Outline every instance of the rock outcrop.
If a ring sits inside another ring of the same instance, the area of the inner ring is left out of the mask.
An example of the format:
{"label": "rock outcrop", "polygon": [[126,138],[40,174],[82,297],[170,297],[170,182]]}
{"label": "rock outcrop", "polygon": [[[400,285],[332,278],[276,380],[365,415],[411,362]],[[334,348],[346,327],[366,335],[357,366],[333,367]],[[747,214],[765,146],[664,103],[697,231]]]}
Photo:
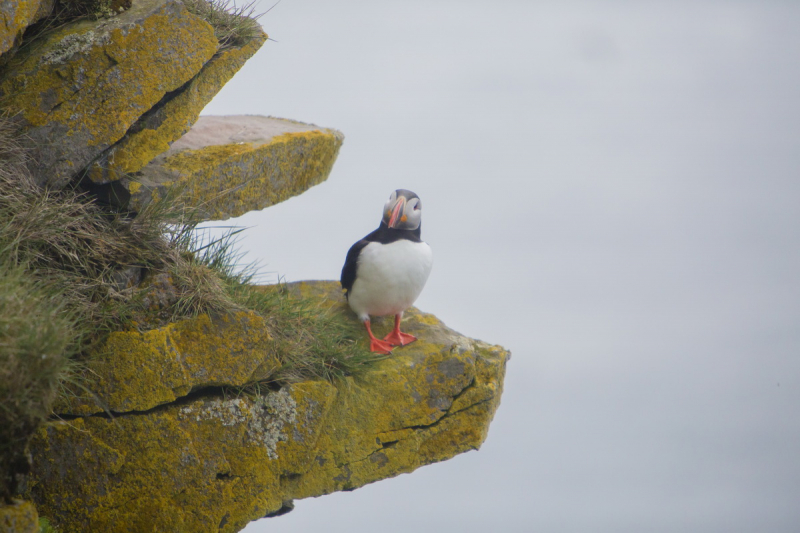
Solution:
{"label": "rock outcrop", "polygon": [[[228,311],[175,321],[166,309],[178,299],[169,269],[155,261],[112,260],[107,270],[114,293],[143,296],[159,316],[153,322],[136,317],[136,329],[109,333],[86,364],[86,381],[57,402],[52,419],[37,430],[40,414],[18,442],[28,442],[32,460],[28,474],[25,445],[16,446],[23,465],[4,469],[4,494],[26,498],[0,507],[0,532],[38,532],[37,511],[62,533],[95,531],[236,532],[254,519],[282,514],[292,508],[292,500],[357,488],[480,447],[499,403],[508,351],[452,332],[435,317],[412,309],[405,314],[404,329],[420,338],[361,373],[332,380],[300,379],[302,372],[281,374],[294,347],[274,313],[249,311],[234,302]],[[203,220],[230,218],[278,203],[327,179],[344,139],[339,131],[289,120],[258,116],[198,117],[203,107],[267,39],[255,21],[243,40],[219,38],[219,20],[198,14],[196,0],[77,0],[69,6],[101,8],[89,16],[45,20],[36,31],[25,33],[26,27],[51,13],[55,0],[0,1],[0,113],[24,132],[31,178],[43,190],[76,187],[100,205],[89,216],[134,225],[148,204],[168,200],[194,209]],[[346,306],[338,282],[303,282],[288,287],[315,318],[332,316],[349,332],[358,322]],[[349,336],[337,354],[358,365],[368,352]],[[326,370],[332,367],[329,345],[314,345]],[[193,261],[191,251],[168,249],[178,258]],[[195,273],[204,268],[225,291],[219,274],[194,263]],[[310,327],[296,335],[317,339],[317,327]],[[391,329],[391,321],[374,321],[376,332]],[[154,237],[161,243],[163,226]],[[25,171],[16,177],[27,183]]]}
{"label": "rock outcrop", "polygon": [[[296,499],[349,490],[478,448],[487,435],[488,426],[498,406],[508,353],[504,349],[465,337],[447,328],[436,317],[411,309],[403,327],[421,340],[397,350],[365,375],[338,383],[316,380],[236,394],[219,385],[244,385],[261,366],[274,364],[265,348],[270,339],[249,336],[259,328],[241,316],[219,321],[204,317],[152,335],[119,333],[112,342],[131,349],[115,349],[116,362],[96,367],[102,383],[115,384],[98,392],[115,412],[112,418],[102,413],[67,417],[42,429],[31,444],[35,464],[27,493],[43,516],[51,517],[60,531],[237,531],[252,520],[279,512]],[[317,300],[319,311],[350,314],[337,282],[297,283],[292,289]],[[206,375],[200,369],[213,372],[214,365],[242,370]],[[208,365],[209,352],[217,352],[213,365]],[[141,357],[144,352],[153,355],[152,364]],[[391,328],[388,320],[376,328]],[[128,380],[121,393],[115,388]],[[164,342],[168,334],[177,342]],[[183,342],[179,337],[193,331]]]}
{"label": "rock outcrop", "polygon": [[62,399],[55,409],[59,414],[67,416],[101,414],[106,410],[117,413],[149,410],[160,405],[176,401],[193,390],[224,385],[243,386],[269,376],[279,364],[271,350],[272,340],[264,318],[250,310],[217,316],[203,315],[146,331],[123,331],[111,333],[101,347],[89,370],[92,376],[92,395],[81,394],[80,389]]}
{"label": "rock outcrop", "polygon": [[258,37],[241,46],[229,46],[215,54],[192,79],[178,89],[168,94],[129,128],[125,136],[93,162],[87,172],[87,176],[94,184],[103,184],[121,179],[140,170],[158,155],[168,150],[173,142],[182,137],[197,120],[200,112],[224,85],[263,44],[267,34],[261,33]]}
{"label": "rock outcrop", "polygon": [[7,109],[20,112],[17,117],[31,141],[31,170],[38,183],[62,188],[95,158],[121,138],[132,125],[168,93],[177,89],[193,78],[217,50],[218,44],[213,29],[208,23],[189,12],[180,0],[136,0],[129,9],[115,17],[99,21],[82,20],[65,25],[15,55],[7,66],[0,84],[0,100]]}
{"label": "rock outcrop", "polygon": [[183,201],[199,210],[203,220],[221,220],[241,215],[252,210],[259,210],[287,199],[327,179],[344,138],[339,131],[284,119],[259,116],[202,116],[188,133],[136,174],[128,187],[131,192],[130,208],[136,210],[177,190]]}

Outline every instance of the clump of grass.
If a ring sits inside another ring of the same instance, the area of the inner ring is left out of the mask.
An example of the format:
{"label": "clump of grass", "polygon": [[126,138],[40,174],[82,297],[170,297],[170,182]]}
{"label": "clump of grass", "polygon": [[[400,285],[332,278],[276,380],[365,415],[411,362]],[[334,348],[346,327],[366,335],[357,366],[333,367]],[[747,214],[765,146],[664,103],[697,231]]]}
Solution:
{"label": "clump of grass", "polygon": [[40,279],[56,282],[62,289],[69,309],[82,316],[86,324],[91,324],[91,336],[80,335],[81,340],[94,336],[99,331],[107,331],[122,325],[132,312],[130,294],[116,284],[113,278],[120,269],[130,266],[146,268],[162,268],[170,262],[172,253],[162,233],[160,220],[128,219],[122,215],[107,212],[85,196],[71,190],[55,192],[31,187],[20,186],[20,181],[0,179],[0,245],[5,250],[4,261],[21,266]]}
{"label": "clump of grass", "polygon": [[242,46],[259,36],[263,30],[257,20],[262,14],[255,14],[255,2],[250,2],[238,7],[232,0],[183,0],[186,7],[190,12],[207,21],[214,29],[215,35],[220,45],[220,50],[235,46]]}
{"label": "clump of grass", "polygon": [[4,113],[0,113],[0,164],[0,179],[7,180],[18,179],[24,182],[21,186],[25,187],[29,187],[33,184],[27,176],[26,165],[27,159],[24,150],[19,141],[19,136],[15,127],[9,117]]}
{"label": "clump of grass", "polygon": [[54,4],[54,12],[61,21],[65,21],[83,18],[99,19],[106,18],[116,15],[131,7],[131,0],[57,0]]}
{"label": "clump of grass", "polygon": [[268,381],[284,382],[295,382],[311,379],[323,379],[334,381],[369,370],[371,365],[386,357],[371,352],[356,341],[364,337],[360,323],[327,309],[320,308],[316,303],[293,293],[286,285],[280,284],[276,287],[262,287],[254,286],[240,278],[229,279],[229,289],[234,295],[236,301],[268,318],[275,341],[274,352],[283,364]]}
{"label": "clump of grass", "polygon": [[23,268],[3,263],[0,266],[0,501],[10,499],[16,482],[15,474],[27,471],[26,446],[30,436],[49,414],[59,388],[59,384],[66,365],[77,317],[67,311],[59,287],[32,279]]}

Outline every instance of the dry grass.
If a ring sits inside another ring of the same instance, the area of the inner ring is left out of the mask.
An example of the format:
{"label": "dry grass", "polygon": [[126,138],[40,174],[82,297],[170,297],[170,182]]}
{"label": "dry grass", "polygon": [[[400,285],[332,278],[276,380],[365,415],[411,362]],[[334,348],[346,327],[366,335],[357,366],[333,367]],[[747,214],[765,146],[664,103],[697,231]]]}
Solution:
{"label": "dry grass", "polygon": [[235,2],[230,0],[183,0],[188,10],[192,13],[207,21],[214,29],[215,35],[222,49],[234,46],[242,46],[259,36],[263,30],[257,20],[262,14],[254,14],[254,2],[246,3],[237,7]]}
{"label": "dry grass", "polygon": [[0,271],[0,441],[0,499],[10,497],[14,490],[14,472],[25,471],[25,445],[36,427],[48,416],[61,383],[70,379],[75,359],[106,332],[121,326],[132,313],[134,300],[114,283],[113,274],[124,266],[135,264],[153,268],[165,265],[172,255],[161,229],[161,222],[131,220],[103,210],[75,191],[52,192],[36,188],[25,169],[26,156],[9,121],[0,115]]}

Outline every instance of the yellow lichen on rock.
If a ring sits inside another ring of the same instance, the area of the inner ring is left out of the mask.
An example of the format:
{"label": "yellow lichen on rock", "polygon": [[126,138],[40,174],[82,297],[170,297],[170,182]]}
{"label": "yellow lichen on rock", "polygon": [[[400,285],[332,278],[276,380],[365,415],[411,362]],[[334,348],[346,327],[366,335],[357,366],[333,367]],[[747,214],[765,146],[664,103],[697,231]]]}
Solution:
{"label": "yellow lichen on rock", "polygon": [[0,55],[12,48],[19,37],[24,31],[26,27],[36,21],[40,18],[47,15],[53,7],[54,0],[19,0],[9,1],[0,2]]}
{"label": "yellow lichen on rock", "polygon": [[[280,509],[286,501],[354,488],[480,447],[499,402],[508,351],[464,337],[412,308],[403,326],[421,340],[397,351],[365,375],[333,384],[326,381],[308,381],[239,396],[210,391],[142,412],[116,414],[114,418],[94,416],[53,423],[41,430],[33,441],[34,467],[26,493],[61,531],[161,531],[240,531],[248,522]],[[348,313],[338,283],[316,282],[295,285],[295,290],[319,295],[321,306],[334,312]],[[222,353],[213,364],[224,364]]]}
{"label": "yellow lichen on rock", "polygon": [[100,21],[84,20],[68,24],[50,33],[13,57],[0,81],[0,101],[3,107],[19,113],[16,117],[32,142],[31,170],[40,183],[62,186],[94,158],[124,135],[130,126],[168,92],[176,89],[192,78],[213,55],[218,46],[212,27],[206,22],[188,12],[180,0],[136,0],[129,9],[118,16]]}
{"label": "yellow lichen on rock", "polygon": [[[241,47],[230,47],[221,51],[206,63],[197,75],[175,94],[139,119],[128,134],[93,163],[87,174],[92,181],[98,184],[120,179],[125,175],[139,171],[158,155],[168,150],[172,142],[184,135],[197,120],[200,112],[225,84],[264,43],[267,37],[262,31],[260,36]],[[131,193],[134,187],[137,183],[131,183]]]}
{"label": "yellow lichen on rock", "polygon": [[[328,177],[344,137],[337,131],[280,119],[248,116],[244,117],[201,117],[193,130],[167,152],[159,156],[141,171],[136,179],[140,187],[132,193],[130,208],[137,211],[153,200],[157,193],[161,198],[170,190],[180,190],[180,201],[199,209],[201,218],[208,220],[222,220],[267,207],[288,199],[323,181]],[[179,145],[187,137],[192,137],[195,128],[201,128],[218,119],[229,119],[232,124],[238,120],[245,124],[257,121],[265,122],[271,130],[262,140],[238,140],[189,148]]]}
{"label": "yellow lichen on rock", "polygon": [[253,312],[243,311],[226,315],[216,316],[202,315],[144,332],[126,331],[111,333],[96,355],[88,364],[89,381],[92,394],[87,396],[79,390],[73,395],[62,399],[54,411],[66,415],[83,415],[102,412],[104,408],[113,412],[144,411],[180,398],[195,388],[223,385],[244,385],[271,374],[280,364],[272,350],[272,340],[264,319]]}
{"label": "yellow lichen on rock", "polygon": [[0,501],[0,533],[39,533],[38,515],[35,507],[31,502],[19,500],[15,500],[9,504],[4,504]]}

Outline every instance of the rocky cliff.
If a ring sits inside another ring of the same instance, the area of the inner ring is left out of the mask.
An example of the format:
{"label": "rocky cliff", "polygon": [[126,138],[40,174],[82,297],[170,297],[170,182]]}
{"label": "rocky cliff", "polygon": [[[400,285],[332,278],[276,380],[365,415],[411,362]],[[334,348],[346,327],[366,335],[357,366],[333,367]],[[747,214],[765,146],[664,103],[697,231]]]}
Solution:
{"label": "rocky cliff", "polygon": [[[450,331],[436,317],[411,309],[403,326],[420,340],[384,358],[366,358],[365,337],[345,334],[335,343],[325,343],[330,320],[360,333],[358,322],[346,306],[338,282],[312,282],[242,291],[242,282],[195,264],[183,280],[156,261],[119,261],[107,268],[114,299],[136,301],[138,311],[116,329],[83,346],[78,367],[53,405],[51,418],[25,437],[15,456],[1,464],[30,463],[11,472],[14,498],[0,508],[0,531],[38,531],[37,511],[63,533],[75,531],[237,531],[254,519],[286,513],[296,499],[356,488],[480,447],[500,399],[508,351]],[[205,4],[203,0],[154,0],[71,2],[0,1],[0,107],[26,144],[25,175],[42,192],[76,190],[102,209],[98,215],[130,225],[159,203],[182,204],[202,220],[225,219],[277,203],[327,178],[344,137],[335,130],[269,117],[198,117],[203,107],[267,39],[260,27],[239,13],[232,24],[219,3]],[[298,305],[311,320],[277,318],[271,310]],[[194,264],[194,251],[176,251],[167,263]],[[247,304],[280,292],[277,308]],[[311,350],[321,371],[308,371],[303,352]],[[201,291],[227,293],[221,306]],[[377,331],[392,325],[377,320]]]}
{"label": "rocky cliff", "polygon": [[[120,332],[109,337],[111,361],[98,361],[95,369],[100,375],[99,395],[108,401],[110,415],[88,405],[59,406],[61,420],[42,428],[31,443],[35,463],[25,495],[33,500],[41,514],[55,518],[64,531],[237,531],[250,521],[288,509],[292,500],[355,488],[478,448],[486,436],[489,424],[499,403],[507,354],[503,349],[461,336],[430,315],[411,310],[404,328],[421,339],[382,361],[365,374],[335,382],[312,380],[239,392],[224,385],[244,386],[271,364],[269,345],[259,318],[249,315],[222,317],[203,316],[146,333]],[[337,282],[310,282],[295,284],[290,290],[306,293],[318,302],[318,311],[349,314]]]}

